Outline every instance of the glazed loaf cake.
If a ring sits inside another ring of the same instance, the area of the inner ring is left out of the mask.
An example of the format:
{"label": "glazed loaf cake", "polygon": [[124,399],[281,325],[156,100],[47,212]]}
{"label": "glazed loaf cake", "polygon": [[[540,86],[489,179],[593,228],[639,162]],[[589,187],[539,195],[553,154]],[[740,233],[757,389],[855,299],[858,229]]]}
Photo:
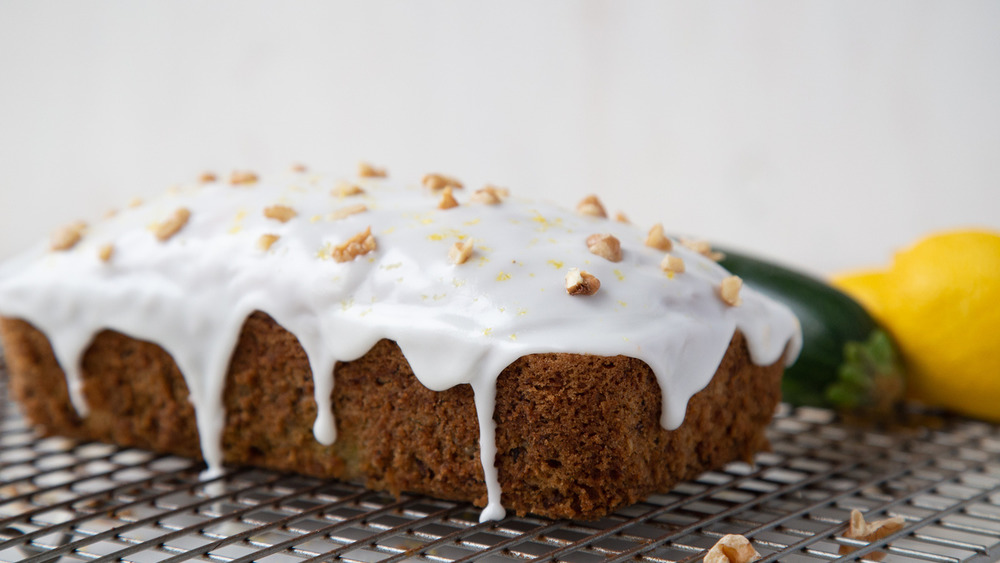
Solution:
{"label": "glazed loaf cake", "polygon": [[11,389],[30,419],[48,432],[204,458],[213,472],[225,461],[364,482],[371,488],[422,493],[484,505],[483,519],[503,517],[504,509],[553,517],[595,518],[732,460],[746,459],[766,444],[763,432],[778,401],[782,366],[798,352],[798,324],[790,312],[744,287],[710,259],[707,248],[677,244],[656,226],[648,233],[606,218],[597,198],[587,198],[574,213],[510,196],[490,187],[463,198],[456,180],[429,174],[420,185],[397,187],[367,166],[356,180],[335,182],[300,171],[266,184],[251,174],[235,174],[226,186],[210,177],[89,227],[74,224],[47,245],[5,264],[0,274],[0,332],[11,375]]}

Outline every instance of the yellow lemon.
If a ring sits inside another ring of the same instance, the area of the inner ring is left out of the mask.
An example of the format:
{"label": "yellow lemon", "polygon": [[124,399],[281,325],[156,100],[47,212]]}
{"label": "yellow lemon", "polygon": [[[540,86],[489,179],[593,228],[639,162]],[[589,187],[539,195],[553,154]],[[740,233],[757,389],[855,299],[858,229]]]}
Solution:
{"label": "yellow lemon", "polygon": [[895,338],[908,371],[907,386],[912,397],[928,404],[945,407],[964,414],[1000,422],[1000,232],[983,230],[962,230],[932,235],[897,253],[891,266],[885,271],[870,271],[844,275],[833,279],[834,284],[862,303]]}

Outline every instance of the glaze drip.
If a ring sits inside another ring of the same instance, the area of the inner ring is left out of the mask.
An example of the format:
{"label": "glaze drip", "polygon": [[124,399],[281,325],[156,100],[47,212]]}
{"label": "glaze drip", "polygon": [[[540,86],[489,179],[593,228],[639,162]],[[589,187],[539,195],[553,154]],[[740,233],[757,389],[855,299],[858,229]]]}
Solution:
{"label": "glaze drip", "polygon": [[[504,368],[522,355],[552,352],[630,356],[647,362],[662,388],[662,425],[669,430],[682,424],[688,400],[711,380],[736,329],[744,333],[754,363],[773,364],[788,349],[789,362],[797,355],[801,339],[797,320],[786,308],[744,287],[739,308],[725,305],[716,290],[728,273],[714,262],[676,243],[671,252],[685,261],[686,272],[666,275],[659,266],[665,252],[645,245],[646,234],[629,225],[511,196],[492,206],[470,202],[471,196],[456,190],[459,207],[438,209],[439,193],[378,178],[361,179],[362,192],[346,196],[333,179],[296,173],[238,186],[215,184],[186,186],[88,228],[79,244],[57,253],[42,244],[0,266],[0,315],[26,319],[47,335],[66,376],[72,402],[82,417],[88,414],[81,386],[80,359],[94,336],[105,328],[157,343],[173,357],[184,376],[195,410],[203,454],[211,475],[222,468],[221,436],[225,421],[222,396],[230,358],[245,319],[255,311],[264,312],[297,337],[311,362],[318,413],[313,430],[318,442],[331,445],[337,438],[331,398],[335,362],[358,359],[383,337],[397,342],[419,381],[433,391],[470,383],[474,392],[488,502],[481,519],[501,519],[504,513],[496,470],[493,411],[497,377]],[[331,259],[332,250],[370,226],[376,248],[345,263]],[[588,271],[602,281],[600,291],[590,296],[567,296],[563,279],[570,267]],[[622,260],[614,263],[589,252],[585,239],[594,233],[610,233],[621,242]],[[158,240],[153,231],[178,208],[190,209],[188,222],[167,240]],[[450,247],[472,239],[473,253],[464,264],[449,261]],[[265,216],[264,209],[277,204],[296,212],[284,222]],[[106,245],[114,244],[114,255],[106,262],[99,257]],[[257,243],[266,234],[269,246]]]}

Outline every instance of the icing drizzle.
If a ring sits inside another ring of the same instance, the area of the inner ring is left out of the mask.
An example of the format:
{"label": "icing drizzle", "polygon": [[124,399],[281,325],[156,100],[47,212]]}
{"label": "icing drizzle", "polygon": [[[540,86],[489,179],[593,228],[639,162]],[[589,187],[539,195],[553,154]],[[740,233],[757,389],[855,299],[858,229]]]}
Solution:
{"label": "icing drizzle", "polygon": [[[89,227],[80,242],[67,251],[53,252],[43,243],[0,266],[0,315],[24,318],[46,334],[65,373],[71,400],[82,417],[87,415],[79,364],[95,334],[107,328],[161,345],[174,359],[184,376],[195,410],[202,451],[211,474],[222,470],[221,436],[225,421],[222,396],[230,357],[246,317],[262,310],[299,339],[312,368],[318,414],[313,430],[318,442],[331,445],[337,438],[331,403],[335,362],[358,359],[383,337],[396,341],[419,381],[434,391],[467,382],[474,391],[480,434],[480,451],[489,500],[480,520],[503,518],[496,467],[493,412],[496,378],[505,367],[522,355],[550,352],[631,356],[646,362],[658,378],[662,397],[662,425],[669,429],[681,425],[689,398],[709,383],[736,329],[744,333],[754,363],[773,364],[787,348],[792,362],[802,343],[797,320],[788,309],[744,287],[740,307],[726,306],[715,292],[729,272],[700,254],[675,243],[672,253],[686,262],[686,272],[668,275],[659,268],[664,252],[644,245],[645,233],[628,224],[577,214],[546,203],[510,197],[495,205],[480,204],[456,189],[457,208],[438,209],[438,195],[427,189],[374,178],[362,179],[360,193],[347,195],[330,179],[294,172],[248,185],[207,184],[182,187]],[[344,263],[331,259],[332,249],[369,226],[375,239],[376,249]],[[567,296],[563,278],[570,268],[586,269],[603,283],[594,296]],[[594,233],[611,233],[621,241],[623,260],[613,263],[589,252],[585,240]],[[157,227],[179,208],[190,209],[189,221],[167,241],[154,236]],[[453,265],[447,256],[454,242],[474,241],[474,252],[465,264]],[[264,209],[275,204],[289,207],[297,215],[284,221],[264,216]],[[363,203],[366,210],[348,215],[338,211]],[[99,257],[109,243],[115,249],[109,261]],[[278,235],[269,245],[259,245],[262,235]]]}

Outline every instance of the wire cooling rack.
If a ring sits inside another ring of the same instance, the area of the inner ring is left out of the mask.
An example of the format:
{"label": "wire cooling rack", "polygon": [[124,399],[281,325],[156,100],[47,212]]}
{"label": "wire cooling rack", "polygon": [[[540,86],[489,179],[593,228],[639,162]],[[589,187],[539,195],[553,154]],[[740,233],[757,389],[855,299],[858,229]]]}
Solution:
{"label": "wire cooling rack", "polygon": [[[478,523],[478,510],[468,505],[416,496],[393,497],[349,484],[252,469],[234,469],[212,482],[199,482],[200,462],[101,444],[38,436],[6,398],[4,374],[0,373],[0,561],[124,561],[147,563],[197,560],[282,563],[341,560],[360,563],[405,561],[462,562],[560,561],[582,563],[605,561],[700,562],[706,550],[726,533],[747,535],[766,561],[1000,562],[1000,427],[961,419],[945,419],[940,428],[888,433],[866,431],[841,424],[826,410],[782,408],[770,428],[773,452],[757,455],[753,466],[737,462],[595,522],[555,521],[533,517],[510,517],[500,522]],[[864,511],[868,519],[903,516],[907,526],[881,541],[869,544],[841,537],[851,509]]]}

